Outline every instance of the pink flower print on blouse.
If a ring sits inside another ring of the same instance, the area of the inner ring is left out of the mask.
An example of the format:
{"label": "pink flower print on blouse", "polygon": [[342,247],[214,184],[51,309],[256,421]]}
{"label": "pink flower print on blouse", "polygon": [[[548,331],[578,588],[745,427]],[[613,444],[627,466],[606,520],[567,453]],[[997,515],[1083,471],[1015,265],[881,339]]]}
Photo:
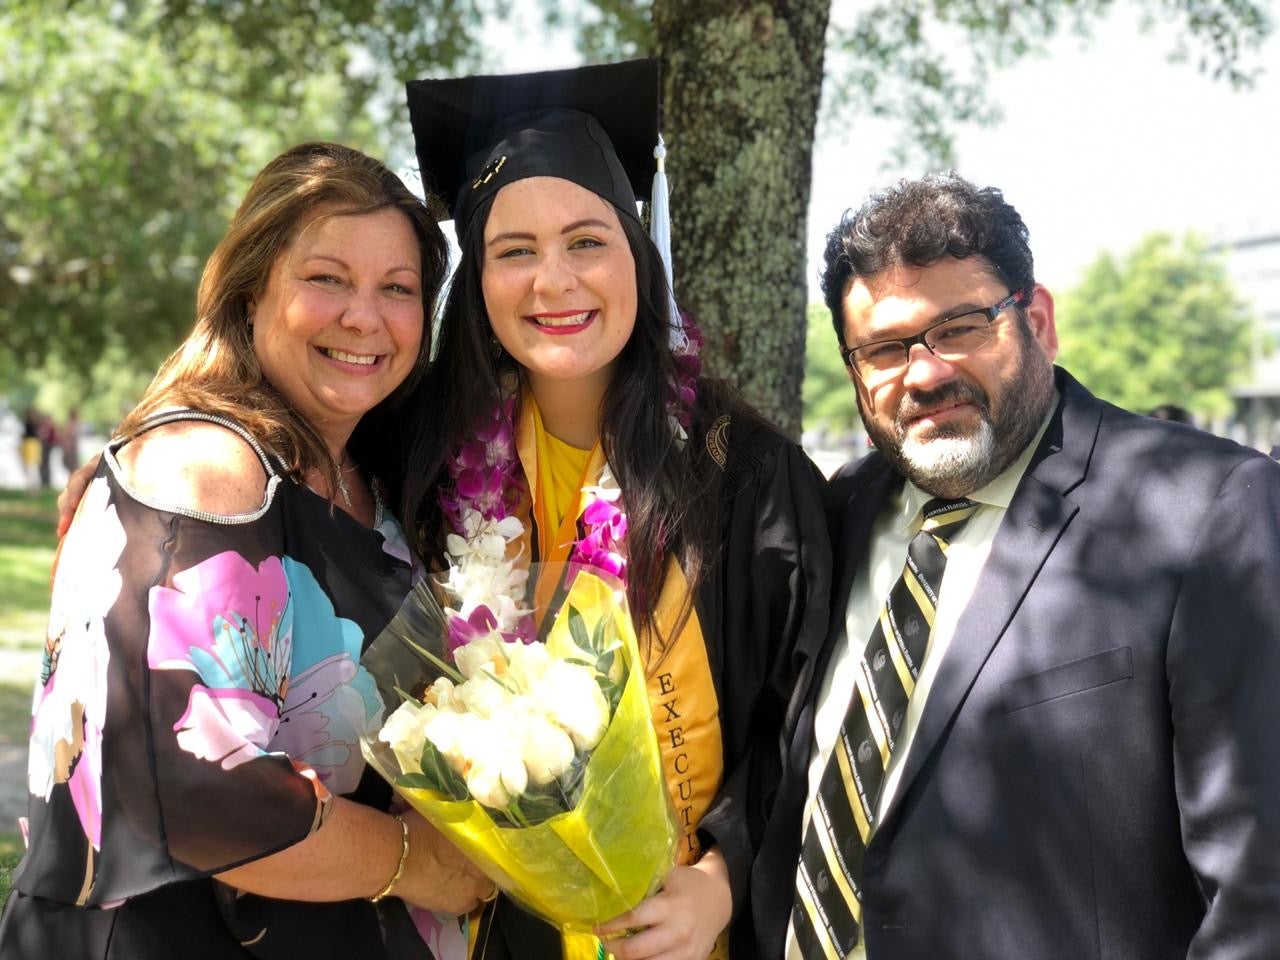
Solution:
{"label": "pink flower print on blouse", "polygon": [[105,476],[91,482],[63,544],[54,578],[51,609],[42,668],[33,698],[28,774],[29,792],[47,801],[55,785],[66,782],[84,833],[95,849],[100,849],[102,811],[101,784],[103,731],[106,721],[107,683],[109,652],[104,625],[105,617],[118,598],[122,579],[116,568],[127,538],[110,499],[110,490]]}
{"label": "pink flower print on blouse", "polygon": [[188,671],[196,675],[183,716],[173,725],[179,745],[190,754],[230,769],[263,754],[277,727],[287,689],[292,653],[292,612],[288,582],[280,558],[268,557],[257,567],[235,552],[227,550],[173,576],[173,587],[153,587],[149,599],[151,627],[148,645],[148,666],[158,671]]}

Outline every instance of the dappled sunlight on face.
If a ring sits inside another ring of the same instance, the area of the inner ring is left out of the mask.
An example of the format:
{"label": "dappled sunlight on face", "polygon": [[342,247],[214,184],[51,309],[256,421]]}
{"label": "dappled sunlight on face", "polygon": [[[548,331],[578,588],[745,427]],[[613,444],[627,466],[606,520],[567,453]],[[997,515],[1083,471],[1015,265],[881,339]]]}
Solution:
{"label": "dappled sunlight on face", "polygon": [[420,250],[409,220],[401,211],[389,209],[366,215],[318,215],[273,264],[265,292],[251,308],[255,351],[265,378],[338,450],[361,417],[393,392],[405,380],[418,361],[423,333]]}
{"label": "dappled sunlight on face", "polygon": [[[912,345],[905,370],[870,387],[854,380],[864,424],[878,450],[902,473],[926,491],[939,496],[964,496],[992,481],[1023,450],[1041,424],[1052,395],[1052,356],[1057,347],[1050,310],[1046,323],[1041,311],[1026,319],[1011,306],[992,323],[990,340],[961,359],[943,360],[922,344]],[[852,346],[888,339],[914,337],[944,318],[996,304],[1010,293],[983,260],[946,258],[927,268],[896,267],[868,280],[855,279],[845,296],[845,341]]]}

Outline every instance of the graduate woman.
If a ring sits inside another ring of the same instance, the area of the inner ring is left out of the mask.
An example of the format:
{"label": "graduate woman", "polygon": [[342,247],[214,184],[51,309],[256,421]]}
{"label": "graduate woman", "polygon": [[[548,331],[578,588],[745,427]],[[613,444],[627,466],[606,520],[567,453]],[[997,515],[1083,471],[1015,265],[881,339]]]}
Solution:
{"label": "graduate woman", "polygon": [[[797,644],[819,642],[827,620],[829,548],[822,509],[823,479],[800,449],[739,402],[724,386],[697,375],[698,334],[675,311],[661,257],[640,223],[636,197],[649,194],[657,132],[658,67],[651,60],[568,71],[410,83],[409,103],[424,181],[449,203],[462,252],[440,326],[436,353],[407,435],[405,518],[419,530],[423,560],[439,569],[448,564],[441,501],[458,495],[447,466],[460,450],[507,420],[514,433],[512,460],[492,478],[529,533],[519,544],[534,561],[561,561],[603,536],[615,538],[644,659],[654,723],[681,835],[679,862],[655,896],[600,929],[610,952],[623,960],[752,956],[747,877],[780,762],[779,728],[794,681],[790,653]],[[500,897],[476,925],[474,955],[558,958],[562,947],[555,931]],[[625,520],[602,531],[583,511],[607,490]],[[557,585],[538,583],[542,596]]]}

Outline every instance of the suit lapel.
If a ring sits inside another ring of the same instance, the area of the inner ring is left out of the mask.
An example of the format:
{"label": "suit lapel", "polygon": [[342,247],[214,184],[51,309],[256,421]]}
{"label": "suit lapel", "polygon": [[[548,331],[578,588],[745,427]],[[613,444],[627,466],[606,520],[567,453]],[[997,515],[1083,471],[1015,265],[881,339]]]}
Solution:
{"label": "suit lapel", "polygon": [[811,660],[801,681],[807,688],[791,739],[791,763],[795,769],[807,770],[813,743],[813,719],[817,698],[832,656],[847,643],[846,610],[855,577],[869,553],[869,543],[873,526],[881,508],[902,480],[881,457],[872,453],[845,482],[833,485],[833,495],[836,500],[832,514],[833,582],[830,624],[822,647]]}
{"label": "suit lapel", "polygon": [[1058,414],[1049,425],[1002,521],[968,607],[964,610],[929,695],[893,797],[876,833],[884,834],[917,775],[935,751],[991,653],[1078,508],[1066,494],[1084,479],[1098,432],[1103,406],[1063,371],[1058,370],[1058,388],[1062,398]]}

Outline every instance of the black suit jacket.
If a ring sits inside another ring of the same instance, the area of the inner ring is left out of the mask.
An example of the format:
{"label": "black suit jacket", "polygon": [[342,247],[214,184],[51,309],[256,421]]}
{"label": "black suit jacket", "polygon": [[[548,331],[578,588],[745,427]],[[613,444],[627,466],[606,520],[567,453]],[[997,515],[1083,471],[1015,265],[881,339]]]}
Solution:
{"label": "black suit jacket", "polygon": [[[864,932],[870,960],[1102,960],[1280,957],[1280,465],[1253,451],[1178,424],[1138,417],[1098,400],[1059,369],[1060,404],[1009,507],[927,701],[893,801],[874,834],[864,860]],[[902,481],[878,454],[836,480],[834,618],[824,647],[812,652],[789,737],[787,768],[751,881],[760,956],[781,958],[801,835],[815,696],[833,648],[845,641],[843,611],[875,517]]]}

